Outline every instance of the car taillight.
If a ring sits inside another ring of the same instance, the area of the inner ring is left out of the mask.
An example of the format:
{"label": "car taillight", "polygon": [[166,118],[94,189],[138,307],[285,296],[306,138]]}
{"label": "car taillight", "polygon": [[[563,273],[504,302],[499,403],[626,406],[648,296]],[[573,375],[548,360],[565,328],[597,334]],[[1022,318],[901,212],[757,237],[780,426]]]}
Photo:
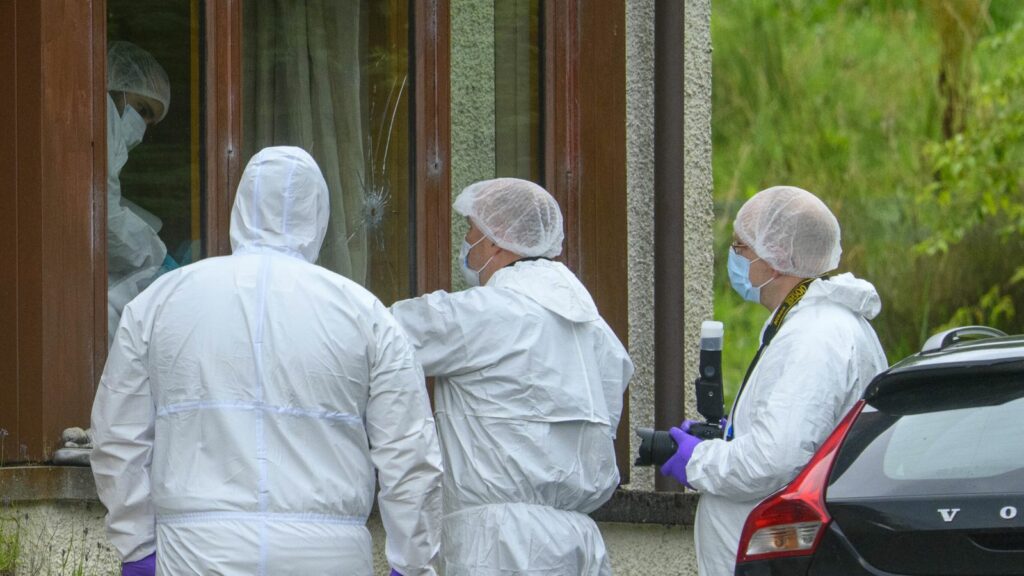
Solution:
{"label": "car taillight", "polygon": [[761,502],[749,515],[744,526],[739,544],[737,562],[743,562],[812,554],[831,519],[825,507],[825,488],[838,449],[864,404],[862,399],[852,408],[822,445],[803,470],[790,484]]}

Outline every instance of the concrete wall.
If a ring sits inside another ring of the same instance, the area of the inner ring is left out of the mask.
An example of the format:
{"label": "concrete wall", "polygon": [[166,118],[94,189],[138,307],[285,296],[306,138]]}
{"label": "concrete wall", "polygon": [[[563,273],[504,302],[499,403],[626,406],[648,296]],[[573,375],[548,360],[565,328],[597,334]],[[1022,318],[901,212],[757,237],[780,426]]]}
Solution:
{"label": "concrete wall", "polygon": [[[34,502],[0,507],[0,548],[13,537],[18,537],[20,549],[15,576],[116,576],[120,574],[119,555],[105,538],[103,520],[106,510],[97,502]],[[617,523],[599,523],[616,576],[657,576],[696,574],[691,530],[678,526],[644,525]],[[376,574],[386,576],[389,572],[384,553],[385,536],[379,516],[373,515],[368,524],[373,539]]]}
{"label": "concrete wall", "polygon": [[[630,422],[633,427],[653,426],[654,402],[654,152],[654,0],[630,0],[627,4],[626,25],[627,57],[627,163],[629,249],[629,349],[637,370],[630,391]],[[689,384],[695,378],[700,323],[712,316],[712,230],[713,216],[711,160],[711,67],[710,0],[686,0],[685,65],[685,153],[683,160],[685,209],[685,349],[680,353],[686,364],[686,397],[688,414],[695,406],[694,390]],[[653,490],[653,469],[633,467],[630,490]],[[637,437],[633,436],[631,450],[635,454],[638,447]]]}
{"label": "concrete wall", "polygon": [[[473,182],[495,177],[495,124],[494,7],[492,1],[470,0],[451,0],[451,181],[453,199],[465,187]],[[452,288],[457,290],[466,288],[457,259],[459,248],[468,228],[464,218],[454,212],[451,230],[452,245]]]}
{"label": "concrete wall", "polygon": [[[14,568],[13,576],[119,576],[119,557],[105,537],[103,521],[106,511],[99,503],[71,503],[34,503],[0,507],[0,574],[12,574],[3,570]],[[8,549],[4,554],[5,544],[17,542],[18,552]]]}

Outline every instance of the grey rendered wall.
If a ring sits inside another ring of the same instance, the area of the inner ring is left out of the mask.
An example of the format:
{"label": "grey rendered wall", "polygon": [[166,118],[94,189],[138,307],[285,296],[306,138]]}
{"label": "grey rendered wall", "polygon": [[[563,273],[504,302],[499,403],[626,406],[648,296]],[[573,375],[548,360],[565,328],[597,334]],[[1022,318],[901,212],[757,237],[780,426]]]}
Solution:
{"label": "grey rendered wall", "polygon": [[[637,369],[630,390],[630,422],[633,427],[653,426],[654,402],[654,276],[653,249],[654,227],[654,117],[654,0],[629,0],[627,4],[627,169],[629,248],[629,349]],[[710,0],[685,0],[685,84],[684,105],[685,113],[684,195],[686,215],[684,225],[685,255],[685,343],[686,383],[686,403],[689,416],[695,404],[693,388],[688,384],[695,376],[700,323],[712,316],[712,280],[713,276],[712,229],[713,217],[711,159],[711,74]],[[653,490],[653,469],[633,467],[630,490]],[[630,452],[635,454],[638,446],[634,435]]]}
{"label": "grey rendered wall", "polygon": [[[116,576],[120,574],[120,558],[106,538],[104,524],[105,509],[97,502],[38,502],[11,506],[0,504],[0,542],[8,542],[16,535],[20,546],[15,576]],[[648,576],[694,574],[692,538],[680,527],[610,523],[602,523],[601,527],[616,576]],[[373,553],[376,575],[385,576],[390,572],[384,553],[385,535],[379,515],[374,514],[367,523],[373,539]]]}
{"label": "grey rendered wall", "polygon": [[[494,22],[494,5],[492,0],[451,0],[451,134],[452,200],[465,187],[475,181],[493,178],[495,173]],[[465,288],[457,258],[459,248],[468,228],[464,218],[452,212],[452,288],[456,290]]]}

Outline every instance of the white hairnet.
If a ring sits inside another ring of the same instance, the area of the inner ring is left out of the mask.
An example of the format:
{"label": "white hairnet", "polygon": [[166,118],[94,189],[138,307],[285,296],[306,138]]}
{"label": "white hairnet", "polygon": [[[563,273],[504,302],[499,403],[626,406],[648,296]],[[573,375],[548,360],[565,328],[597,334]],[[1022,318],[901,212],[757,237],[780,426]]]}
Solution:
{"label": "white hairnet", "polygon": [[467,217],[489,238],[500,247],[525,257],[539,256],[553,258],[561,253],[564,236],[561,212],[556,200],[543,188],[529,181],[512,178],[500,178],[477,182],[463,189],[453,204],[455,211]]}
{"label": "white hairnet", "polygon": [[107,56],[107,91],[120,91],[131,92],[152,98],[163,104],[164,108],[157,122],[165,117],[169,108],[170,96],[170,83],[166,72],[151,54],[138,46],[126,41],[109,42]]}
{"label": "white hairnet", "polygon": [[839,222],[822,201],[806,190],[789,186],[777,186],[758,192],[741,207],[736,216],[733,226],[734,232],[738,238],[777,271],[783,274],[804,278],[816,277],[836,268],[839,263],[841,252]]}

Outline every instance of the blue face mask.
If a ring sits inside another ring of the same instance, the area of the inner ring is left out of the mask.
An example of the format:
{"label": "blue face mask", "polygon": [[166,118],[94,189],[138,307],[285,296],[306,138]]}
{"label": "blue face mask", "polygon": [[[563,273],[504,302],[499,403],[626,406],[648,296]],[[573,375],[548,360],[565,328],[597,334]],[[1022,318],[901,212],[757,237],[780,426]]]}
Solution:
{"label": "blue face mask", "polygon": [[756,303],[760,303],[760,290],[776,278],[774,276],[759,286],[753,286],[750,280],[749,274],[750,266],[761,258],[751,261],[736,252],[735,248],[730,248],[728,258],[728,272],[731,284],[734,290],[745,300]]}
{"label": "blue face mask", "polygon": [[472,249],[487,237],[482,235],[479,240],[472,244],[470,244],[464,239],[461,245],[459,259],[461,270],[464,279],[469,287],[475,287],[480,285],[480,272],[487,267],[494,256],[491,257],[479,270],[475,270],[470,267],[468,260],[469,254]]}

